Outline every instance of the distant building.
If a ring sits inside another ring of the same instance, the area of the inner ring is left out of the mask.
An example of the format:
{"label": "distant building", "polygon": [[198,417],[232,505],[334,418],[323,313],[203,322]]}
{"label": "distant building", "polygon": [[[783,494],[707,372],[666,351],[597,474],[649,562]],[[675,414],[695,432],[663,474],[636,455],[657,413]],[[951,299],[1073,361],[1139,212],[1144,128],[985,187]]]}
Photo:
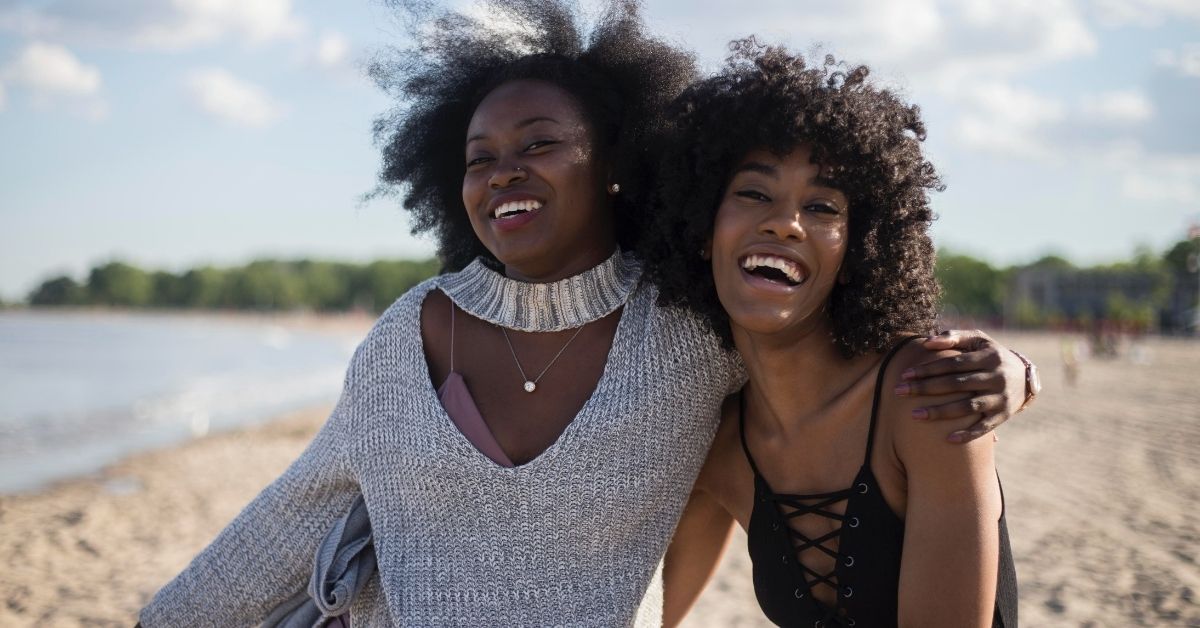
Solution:
{"label": "distant building", "polygon": [[1200,280],[1195,273],[1186,273],[1178,272],[1174,274],[1172,289],[1165,305],[1160,312],[1160,329],[1167,333],[1177,333],[1200,334],[1200,329],[1197,328],[1197,318],[1200,314],[1197,310],[1197,304],[1200,299]]}
{"label": "distant building", "polygon": [[[1166,273],[1123,269],[1079,269],[1067,267],[1027,267],[1014,273],[1005,302],[1005,318],[1008,325],[1041,324],[1054,320],[1077,323],[1129,317],[1138,318],[1145,327],[1157,327],[1163,319],[1159,312],[1168,300],[1172,283]],[[1029,319],[1040,316],[1040,321]]]}

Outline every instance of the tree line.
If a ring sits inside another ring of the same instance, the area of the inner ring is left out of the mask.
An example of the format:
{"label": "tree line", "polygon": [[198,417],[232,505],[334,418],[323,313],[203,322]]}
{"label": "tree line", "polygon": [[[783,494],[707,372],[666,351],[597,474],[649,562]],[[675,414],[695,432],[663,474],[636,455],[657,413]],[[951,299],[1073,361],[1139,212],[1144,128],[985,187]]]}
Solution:
{"label": "tree line", "polygon": [[[44,281],[28,296],[27,303],[36,306],[86,306],[271,310],[308,309],[322,311],[361,309],[379,312],[411,287],[438,272],[440,265],[436,259],[419,260],[382,260],[364,264],[306,260],[259,260],[240,267],[200,267],[178,273],[142,269],[119,260],[94,266],[82,282],[64,274]],[[1142,249],[1130,261],[1080,268],[1060,256],[1049,255],[1025,265],[999,267],[965,254],[943,250],[938,255],[936,272],[943,289],[942,308],[953,315],[1026,326],[1055,325],[1072,322],[1061,312],[1040,310],[1032,302],[1011,302],[1015,278],[1024,271],[1041,269],[1066,273],[1093,285],[1114,286],[1099,308],[1087,312],[1087,318],[1135,322],[1153,327],[1153,319],[1165,306],[1181,283],[1195,280],[1194,260],[1200,253],[1200,240],[1182,240],[1160,255]],[[1130,284],[1130,279],[1151,287],[1146,296],[1133,299],[1118,287]]]}
{"label": "tree line", "polygon": [[384,260],[363,264],[306,260],[257,260],[243,266],[222,268],[206,266],[177,273],[160,270],[146,270],[121,261],[111,261],[92,268],[83,282],[65,275],[47,279],[29,294],[28,303],[34,306],[99,306],[129,308],[194,308],[213,309],[342,311],[356,308],[380,312],[407,290],[438,271],[440,265],[435,259],[423,260]]}

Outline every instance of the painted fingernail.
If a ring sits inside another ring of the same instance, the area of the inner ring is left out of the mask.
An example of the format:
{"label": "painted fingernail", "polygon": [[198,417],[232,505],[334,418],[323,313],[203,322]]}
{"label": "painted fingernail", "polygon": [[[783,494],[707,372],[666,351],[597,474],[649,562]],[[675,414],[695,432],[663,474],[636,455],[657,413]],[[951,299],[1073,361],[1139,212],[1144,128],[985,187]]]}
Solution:
{"label": "painted fingernail", "polygon": [[911,388],[909,384],[902,383],[896,386],[895,390],[895,394],[902,396],[905,396],[911,393]]}
{"label": "painted fingernail", "polygon": [[915,369],[909,368],[902,372],[901,377],[904,380],[910,380],[915,379],[916,375]]}
{"label": "painted fingernail", "polygon": [[912,411],[912,418],[919,420],[929,419],[929,414],[927,409],[922,407],[923,408],[917,408]]}
{"label": "painted fingernail", "polygon": [[956,432],[949,435],[948,440],[953,443],[962,443],[965,437],[964,433],[960,432]]}

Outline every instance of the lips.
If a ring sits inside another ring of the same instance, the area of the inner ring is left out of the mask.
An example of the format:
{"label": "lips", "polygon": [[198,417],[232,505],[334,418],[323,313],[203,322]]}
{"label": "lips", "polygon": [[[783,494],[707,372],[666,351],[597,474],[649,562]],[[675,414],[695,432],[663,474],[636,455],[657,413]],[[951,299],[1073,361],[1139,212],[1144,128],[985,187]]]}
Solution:
{"label": "lips", "polygon": [[520,201],[512,201],[506,202],[495,208],[491,214],[493,219],[502,219],[514,215],[540,209],[542,202],[535,200],[522,200]]}
{"label": "lips", "polygon": [[744,256],[739,259],[739,264],[745,273],[759,279],[785,287],[795,287],[804,283],[808,278],[810,273],[807,267],[798,260],[778,254],[763,252],[756,252]]}
{"label": "lips", "polygon": [[492,197],[487,207],[489,219],[495,220],[510,220],[514,217],[536,211],[544,205],[544,200],[527,193],[512,192]]}

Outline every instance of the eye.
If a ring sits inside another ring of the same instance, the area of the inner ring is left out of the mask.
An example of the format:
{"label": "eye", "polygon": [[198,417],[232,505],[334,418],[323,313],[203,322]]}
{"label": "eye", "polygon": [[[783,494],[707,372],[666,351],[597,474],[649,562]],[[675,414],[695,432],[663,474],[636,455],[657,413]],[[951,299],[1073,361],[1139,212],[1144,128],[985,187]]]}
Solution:
{"label": "eye", "polygon": [[758,202],[767,202],[771,201],[771,198],[759,191],[751,189],[737,190],[734,194],[739,197]]}
{"label": "eye", "polygon": [[479,156],[469,159],[467,162],[465,167],[469,169],[473,167],[487,162],[491,160],[491,157],[487,156]]}
{"label": "eye", "polygon": [[532,151],[559,143],[558,141],[552,140],[539,140],[533,142],[526,146],[525,151]]}
{"label": "eye", "polygon": [[831,203],[823,202],[817,202],[815,203],[811,203],[805,206],[805,209],[813,212],[834,215],[839,215],[841,212],[839,208]]}

